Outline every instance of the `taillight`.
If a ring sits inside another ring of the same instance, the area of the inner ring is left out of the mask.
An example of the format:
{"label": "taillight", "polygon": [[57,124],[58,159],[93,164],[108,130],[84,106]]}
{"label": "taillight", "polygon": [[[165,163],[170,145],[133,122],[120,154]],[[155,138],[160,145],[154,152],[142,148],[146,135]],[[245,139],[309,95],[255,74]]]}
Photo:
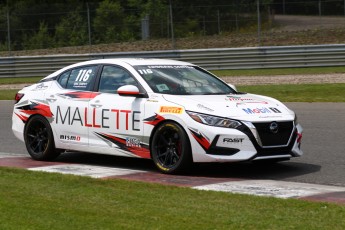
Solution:
{"label": "taillight", "polygon": [[18,103],[24,95],[25,94],[20,93],[16,93],[15,98],[15,103]]}

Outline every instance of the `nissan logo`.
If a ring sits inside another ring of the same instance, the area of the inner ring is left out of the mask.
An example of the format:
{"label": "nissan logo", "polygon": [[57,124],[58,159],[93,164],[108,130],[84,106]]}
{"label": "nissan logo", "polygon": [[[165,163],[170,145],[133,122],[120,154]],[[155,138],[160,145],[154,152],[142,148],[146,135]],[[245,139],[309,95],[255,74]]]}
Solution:
{"label": "nissan logo", "polygon": [[276,134],[278,132],[279,128],[278,124],[276,122],[272,122],[269,127],[269,128],[271,132],[272,133]]}

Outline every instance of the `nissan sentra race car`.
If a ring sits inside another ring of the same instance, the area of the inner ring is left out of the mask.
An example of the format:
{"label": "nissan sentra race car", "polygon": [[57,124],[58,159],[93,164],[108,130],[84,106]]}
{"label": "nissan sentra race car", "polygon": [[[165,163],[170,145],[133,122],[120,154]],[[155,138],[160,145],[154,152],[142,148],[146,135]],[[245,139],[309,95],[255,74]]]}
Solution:
{"label": "nissan sentra race car", "polygon": [[196,65],[178,61],[158,59],[102,59],[73,64],[55,72],[38,82],[19,91],[16,95],[11,127],[16,137],[25,142],[28,153],[36,160],[52,160],[65,151],[77,151],[152,159],[159,170],[164,173],[176,173],[187,169],[194,162],[227,162],[269,160],[284,160],[303,155],[301,148],[302,128],[298,123],[295,113],[274,98],[239,92],[232,86]]}

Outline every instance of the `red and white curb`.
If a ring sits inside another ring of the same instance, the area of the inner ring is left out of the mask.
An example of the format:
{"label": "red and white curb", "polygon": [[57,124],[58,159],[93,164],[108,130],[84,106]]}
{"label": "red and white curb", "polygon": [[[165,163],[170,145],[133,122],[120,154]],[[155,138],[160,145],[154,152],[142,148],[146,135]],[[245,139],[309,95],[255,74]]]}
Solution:
{"label": "red and white curb", "polygon": [[233,193],[247,194],[261,196],[267,196],[281,198],[293,198],[309,200],[332,202],[345,205],[345,187],[312,184],[270,180],[247,180],[235,178],[220,178],[192,176],[174,175],[167,175],[156,172],[152,172],[141,170],[137,170],[122,168],[98,166],[60,162],[45,162],[33,160],[29,157],[17,154],[0,153],[0,166],[23,168],[33,171],[51,172],[55,173],[70,174],[95,178],[120,178],[129,180],[149,182],[189,187],[200,190],[219,191]]}
{"label": "red and white curb", "polygon": [[269,196],[281,198],[297,198],[304,197],[313,196],[321,194],[339,192],[345,192],[345,187],[340,187],[321,185],[303,183],[269,180],[247,180],[243,181],[235,181],[215,184],[193,187],[201,190],[207,190],[228,192],[254,195],[263,196]]}

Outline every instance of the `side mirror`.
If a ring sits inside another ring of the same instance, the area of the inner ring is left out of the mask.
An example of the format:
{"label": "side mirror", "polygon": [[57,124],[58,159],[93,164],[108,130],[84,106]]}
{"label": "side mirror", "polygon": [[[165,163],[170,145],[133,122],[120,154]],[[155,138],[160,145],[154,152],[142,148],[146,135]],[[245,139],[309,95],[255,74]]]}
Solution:
{"label": "side mirror", "polygon": [[236,91],[237,91],[237,89],[235,85],[231,84],[228,83],[228,87],[229,86]]}
{"label": "side mirror", "polygon": [[123,86],[122,86],[117,89],[117,93],[121,96],[130,96],[139,97],[143,97],[146,95],[141,93],[140,92],[137,86],[131,85],[125,85]]}

